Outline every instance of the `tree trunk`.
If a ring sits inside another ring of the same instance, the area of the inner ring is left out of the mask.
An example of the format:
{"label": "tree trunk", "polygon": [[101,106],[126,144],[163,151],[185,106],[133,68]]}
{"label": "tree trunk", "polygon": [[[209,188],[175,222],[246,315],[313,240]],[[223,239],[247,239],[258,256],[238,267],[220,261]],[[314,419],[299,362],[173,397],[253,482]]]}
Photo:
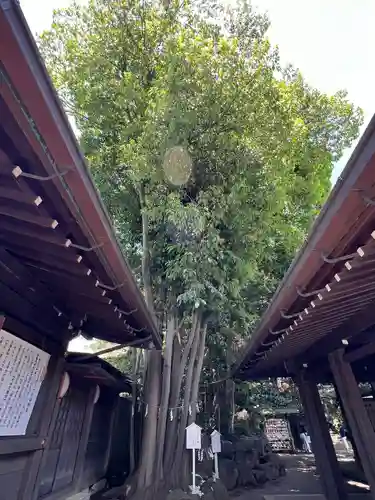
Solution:
{"label": "tree trunk", "polygon": [[[137,484],[140,490],[144,490],[150,487],[154,481],[154,477],[156,457],[156,444],[158,417],[160,400],[161,378],[161,369],[162,355],[160,351],[152,350],[145,355],[145,375],[144,379],[145,391],[144,390],[147,416],[145,416],[142,437],[142,445],[139,472]],[[142,260],[142,273],[145,297],[146,303],[157,323],[155,311],[152,288],[152,283],[150,271],[149,219],[148,219],[146,198],[144,185],[141,185],[139,191],[140,201],[142,209],[142,241],[143,245]]]}
{"label": "tree trunk", "polygon": [[167,319],[167,325],[165,345],[163,374],[162,391],[157,435],[158,439],[156,468],[156,475],[157,479],[163,480],[163,463],[165,443],[165,438],[168,415],[168,405],[170,396],[171,376],[171,369],[174,338],[177,326],[176,316],[173,314]]}
{"label": "tree trunk", "polygon": [[[188,359],[191,354],[191,349],[198,326],[200,327],[200,314],[198,310],[195,310],[192,315],[192,325],[182,356],[181,356],[179,346],[175,345],[174,347],[173,360],[173,371],[172,386],[170,402],[170,407],[174,408],[178,406],[182,385],[183,376],[185,372]],[[169,421],[167,425],[167,438],[164,465],[165,470],[171,470],[172,467],[175,461],[176,443],[176,436],[178,432],[178,418],[174,418],[173,421]]]}
{"label": "tree trunk", "polygon": [[199,389],[199,385],[203,363],[204,357],[205,341],[206,339],[207,325],[205,324],[202,331],[196,363],[194,374],[194,377],[191,394],[191,398],[192,412],[189,419],[189,424],[195,422],[197,413],[197,406]]}
{"label": "tree trunk", "polygon": [[134,347],[133,352],[133,357],[134,361],[133,366],[133,374],[132,397],[132,410],[130,430],[130,474],[133,474],[136,466],[135,459],[135,412],[137,397],[137,376],[139,368],[140,360],[140,351]]}
{"label": "tree trunk", "polygon": [[145,395],[145,401],[147,414],[144,421],[142,441],[141,457],[138,480],[138,487],[142,489],[150,487],[154,481],[157,429],[158,417],[160,398],[161,374],[161,351],[152,350],[148,353]]}
{"label": "tree trunk", "polygon": [[185,430],[187,425],[189,412],[189,408],[191,408],[191,397],[195,362],[199,345],[201,329],[199,323],[194,334],[194,340],[192,346],[187,369],[186,380],[184,390],[184,397],[179,426],[177,442],[177,447],[175,455],[173,471],[174,471],[173,480],[177,487],[179,481],[182,467],[182,461],[185,438]]}

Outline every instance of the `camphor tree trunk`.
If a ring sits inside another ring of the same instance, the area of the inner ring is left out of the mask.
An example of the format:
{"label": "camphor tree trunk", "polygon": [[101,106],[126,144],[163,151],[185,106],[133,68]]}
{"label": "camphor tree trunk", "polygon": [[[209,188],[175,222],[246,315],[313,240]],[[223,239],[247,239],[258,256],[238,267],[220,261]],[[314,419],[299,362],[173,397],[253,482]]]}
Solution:
{"label": "camphor tree trunk", "polygon": [[[145,362],[144,387],[144,416],[141,451],[139,467],[136,473],[136,484],[135,497],[145,499],[153,498],[160,492],[162,493],[174,487],[182,487],[187,485],[185,441],[185,428],[196,417],[200,377],[202,369],[205,350],[206,326],[201,309],[192,309],[190,318],[178,324],[179,316],[178,308],[172,307],[165,314],[165,324],[158,324],[164,333],[164,341],[163,352],[154,350],[147,352]],[[143,248],[142,269],[145,299],[152,313],[156,319],[152,288],[152,282],[150,272],[150,250],[148,236],[148,220],[144,188],[140,188],[140,198],[142,209]]]}

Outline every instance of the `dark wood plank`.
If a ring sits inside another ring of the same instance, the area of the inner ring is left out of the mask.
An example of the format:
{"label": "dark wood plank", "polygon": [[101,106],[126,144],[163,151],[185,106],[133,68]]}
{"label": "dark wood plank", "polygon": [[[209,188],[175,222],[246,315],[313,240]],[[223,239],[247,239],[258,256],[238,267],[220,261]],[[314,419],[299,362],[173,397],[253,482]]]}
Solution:
{"label": "dark wood plank", "polygon": [[43,315],[43,321],[48,324],[58,332],[68,329],[69,319],[63,316],[58,316],[58,312],[53,309],[54,304],[50,302],[50,298],[42,287],[38,287],[38,283],[32,280],[27,270],[14,258],[0,248],[0,280],[7,286],[13,290],[35,307],[38,308]]}
{"label": "dark wood plank", "polygon": [[111,452],[112,448],[112,444],[114,436],[115,422],[118,410],[119,402],[119,398],[117,395],[115,396],[112,404],[109,429],[109,436],[105,459],[104,462],[104,469],[107,473],[107,471],[109,465]]}
{"label": "dark wood plank", "polygon": [[59,331],[55,324],[54,326],[45,321],[43,317],[43,310],[38,309],[0,281],[0,291],[1,301],[0,306],[4,315],[13,317],[19,321],[24,323],[33,329],[46,335],[53,339]]}
{"label": "dark wood plank", "polygon": [[68,343],[68,338],[54,338],[46,337],[45,333],[38,328],[31,326],[25,322],[22,322],[18,319],[9,315],[7,315],[5,320],[4,327],[8,332],[20,337],[24,340],[33,344],[51,354],[63,355]]}
{"label": "dark wood plank", "polygon": [[316,383],[310,379],[307,373],[303,370],[299,370],[295,376],[305,413],[307,418],[312,441],[312,446],[316,461],[317,470],[318,470],[325,494],[328,500],[343,500],[347,498],[347,495],[343,478],[339,466],[326,420],[323,408]]}
{"label": "dark wood plank", "polygon": [[40,205],[42,202],[42,198],[34,194],[28,194],[23,192],[18,189],[11,188],[5,187],[0,184],[0,199],[13,200],[19,203],[27,205],[31,205],[35,207]]}
{"label": "dark wood plank", "polygon": [[79,491],[81,487],[82,478],[85,464],[85,459],[87,447],[91,426],[92,419],[95,406],[94,404],[94,400],[96,389],[96,385],[93,384],[90,390],[90,393],[88,397],[87,402],[81,437],[77,457],[76,465],[73,478],[74,485],[76,490]]}
{"label": "dark wood plank", "polygon": [[10,219],[10,220],[14,219],[31,224],[45,228],[51,229],[51,231],[55,230],[58,226],[58,221],[50,217],[46,217],[41,215],[35,214],[25,209],[12,207],[8,204],[4,203],[0,203],[0,215]]}
{"label": "dark wood plank", "polygon": [[44,443],[44,438],[31,436],[32,437],[25,437],[0,437],[0,455],[10,454],[15,453],[21,453],[43,449]]}
{"label": "dark wood plank", "polygon": [[344,355],[345,362],[346,361],[350,363],[351,363],[371,355],[375,353],[375,342],[371,342],[364,345],[352,351],[350,351]]}
{"label": "dark wood plank", "polygon": [[361,396],[356,379],[349,363],[344,360],[344,349],[339,349],[329,355],[330,365],[345,413],[349,425],[358,451],[365,474],[370,486],[373,498],[375,498],[375,433]]}
{"label": "dark wood plank", "polygon": [[372,302],[366,307],[344,323],[340,325],[327,335],[313,345],[301,355],[301,361],[306,362],[329,354],[342,346],[342,339],[354,337],[373,325],[375,324],[375,308]]}

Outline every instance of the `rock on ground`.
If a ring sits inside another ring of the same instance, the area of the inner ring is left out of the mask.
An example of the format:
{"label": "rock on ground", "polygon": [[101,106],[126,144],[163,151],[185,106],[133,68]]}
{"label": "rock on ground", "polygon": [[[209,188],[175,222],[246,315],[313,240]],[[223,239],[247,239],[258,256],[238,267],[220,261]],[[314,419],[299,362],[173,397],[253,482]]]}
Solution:
{"label": "rock on ground", "polygon": [[239,474],[237,469],[236,464],[233,460],[225,459],[219,460],[219,472],[220,478],[227,490],[232,490],[236,487]]}

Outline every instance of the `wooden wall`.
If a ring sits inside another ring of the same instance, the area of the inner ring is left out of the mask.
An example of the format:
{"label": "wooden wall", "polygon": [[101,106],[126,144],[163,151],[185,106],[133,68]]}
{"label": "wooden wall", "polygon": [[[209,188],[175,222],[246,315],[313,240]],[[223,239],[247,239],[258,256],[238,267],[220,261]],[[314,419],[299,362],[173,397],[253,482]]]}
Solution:
{"label": "wooden wall", "polygon": [[4,323],[3,328],[15,335],[33,344],[47,352],[51,355],[46,375],[37,398],[33,412],[24,436],[0,437],[0,498],[7,500],[33,500],[33,489],[44,449],[47,444],[48,432],[64,366],[64,359],[57,345],[50,342],[45,345],[31,341],[39,335],[33,335],[34,332],[27,327],[7,318]]}

